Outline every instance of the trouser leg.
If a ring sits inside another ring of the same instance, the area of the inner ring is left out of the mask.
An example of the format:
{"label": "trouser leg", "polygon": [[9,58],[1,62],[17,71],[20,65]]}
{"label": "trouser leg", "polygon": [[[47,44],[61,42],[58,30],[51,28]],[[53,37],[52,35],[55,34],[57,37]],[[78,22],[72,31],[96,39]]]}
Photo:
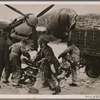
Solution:
{"label": "trouser leg", "polygon": [[76,67],[77,63],[73,61],[72,57],[69,55],[67,55],[65,59],[71,64],[71,68],[72,78],[72,82],[74,82],[74,84],[77,80],[77,76]]}
{"label": "trouser leg", "polygon": [[54,91],[52,94],[57,94],[61,92],[60,85],[59,80],[58,82],[57,75],[55,74],[53,74],[52,77],[54,81],[55,84]]}
{"label": "trouser leg", "polygon": [[30,83],[30,87],[31,87],[35,84],[36,80],[36,78],[31,76],[29,77]]}
{"label": "trouser leg", "polygon": [[71,68],[72,78],[72,83],[76,83],[77,81],[77,74],[76,70],[77,62],[76,64],[75,62],[71,64]]}
{"label": "trouser leg", "polygon": [[4,71],[2,78],[3,78],[2,81],[6,83],[7,83],[10,76],[10,68],[5,68]]}
{"label": "trouser leg", "polygon": [[18,84],[20,82],[22,75],[21,65],[21,61],[20,58],[16,57],[14,57],[14,58],[11,62],[13,66],[11,67],[13,67],[12,70],[13,68],[12,80],[14,84]]}
{"label": "trouser leg", "polygon": [[20,68],[16,68],[18,69],[13,73],[12,78],[13,76],[12,82],[13,80],[13,83],[19,84],[22,74],[21,76],[21,72],[22,73]]}
{"label": "trouser leg", "polygon": [[0,66],[0,86],[1,84],[1,78],[4,67],[2,66]]}
{"label": "trouser leg", "polygon": [[76,68],[71,68],[72,76],[72,83],[76,83],[77,81],[77,75]]}

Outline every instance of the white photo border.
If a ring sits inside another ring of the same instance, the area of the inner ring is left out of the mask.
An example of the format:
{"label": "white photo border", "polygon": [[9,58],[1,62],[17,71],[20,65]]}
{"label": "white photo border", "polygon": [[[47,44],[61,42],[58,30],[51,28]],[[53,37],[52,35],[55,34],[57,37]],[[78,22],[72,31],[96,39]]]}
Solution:
{"label": "white photo border", "polygon": [[[2,94],[4,95],[0,94],[0,98],[1,100],[6,99],[16,99],[14,100],[19,99],[19,100],[23,99],[21,100],[25,99],[23,100],[28,99],[26,100],[31,99],[40,99],[38,100],[43,99],[73,99],[71,100],[76,99],[100,99],[100,95],[99,94],[89,95],[66,95],[68,94],[64,95],[34,95],[30,94],[32,95],[29,94],[25,95],[27,94],[23,95],[21,94],[17,95],[9,94],[10,95],[6,94]],[[36,5],[34,4],[42,4],[40,5],[49,4],[47,5],[54,4],[61,5],[65,4],[63,5],[67,4],[66,5],[72,4],[70,5],[81,5],[79,4],[84,5],[100,5],[100,1],[2,1],[4,2],[0,1],[0,4],[17,4],[15,5],[19,4],[17,5],[23,4],[24,5],[29,4],[33,5],[32,4]]]}

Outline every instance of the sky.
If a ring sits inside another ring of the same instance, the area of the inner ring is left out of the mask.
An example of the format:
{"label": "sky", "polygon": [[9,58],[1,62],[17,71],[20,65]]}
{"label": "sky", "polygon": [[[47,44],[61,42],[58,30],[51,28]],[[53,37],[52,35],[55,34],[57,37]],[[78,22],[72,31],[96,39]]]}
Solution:
{"label": "sky", "polygon": [[26,14],[27,13],[32,13],[36,15],[41,11],[47,7],[51,4],[55,4],[55,5],[50,11],[60,8],[69,8],[74,10],[78,15],[83,14],[94,13],[96,13],[100,14],[100,2],[0,2],[0,19],[8,20],[9,21],[14,19],[15,18],[19,17],[20,15],[17,13],[6,7],[4,4],[8,4],[14,7],[22,12]]}

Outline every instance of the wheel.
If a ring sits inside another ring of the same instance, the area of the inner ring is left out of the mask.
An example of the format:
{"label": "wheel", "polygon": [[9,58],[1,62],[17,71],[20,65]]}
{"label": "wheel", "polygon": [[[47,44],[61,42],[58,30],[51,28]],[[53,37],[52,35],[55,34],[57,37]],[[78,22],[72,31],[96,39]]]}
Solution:
{"label": "wheel", "polygon": [[100,75],[100,66],[92,64],[93,65],[89,64],[91,65],[86,65],[85,71],[87,76],[91,77],[92,78],[98,78]]}

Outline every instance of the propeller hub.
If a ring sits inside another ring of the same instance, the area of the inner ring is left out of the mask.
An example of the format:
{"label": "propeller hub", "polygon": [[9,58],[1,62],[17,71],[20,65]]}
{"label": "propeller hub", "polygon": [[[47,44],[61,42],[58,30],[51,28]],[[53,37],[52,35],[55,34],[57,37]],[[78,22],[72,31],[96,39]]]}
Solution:
{"label": "propeller hub", "polygon": [[35,25],[36,26],[38,22],[38,18],[34,15],[32,14],[27,16],[29,17],[27,18],[26,19],[27,23],[30,27],[31,26]]}

